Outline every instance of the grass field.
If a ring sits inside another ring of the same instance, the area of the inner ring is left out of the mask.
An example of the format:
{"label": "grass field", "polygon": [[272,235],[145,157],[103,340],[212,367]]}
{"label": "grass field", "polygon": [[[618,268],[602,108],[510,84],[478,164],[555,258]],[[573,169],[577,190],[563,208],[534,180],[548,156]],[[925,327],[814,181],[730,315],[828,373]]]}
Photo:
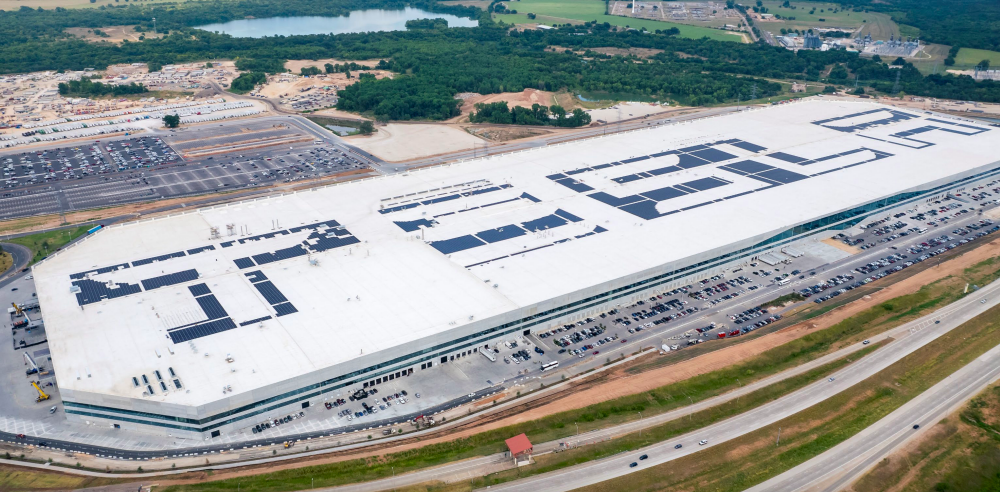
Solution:
{"label": "grass field", "polygon": [[883,460],[852,487],[854,492],[877,492],[892,489],[902,492],[941,490],[948,491],[977,491],[1000,490],[1000,476],[996,475],[1000,467],[1000,385],[993,385],[975,397],[959,411],[936,425],[914,445],[902,449]]}
{"label": "grass field", "polygon": [[[605,22],[617,26],[639,29],[644,27],[650,31],[667,29],[674,27],[680,30],[680,36],[695,39],[706,37],[718,40],[742,42],[742,36],[716,29],[666,22],[606,15],[605,4],[602,0],[522,0],[508,2],[509,8],[517,10],[519,14],[495,14],[493,18],[511,24],[527,24],[531,23],[552,24],[578,23],[590,21]],[[527,17],[528,12],[536,14],[536,19],[532,20]]]}
{"label": "grass field", "polygon": [[46,256],[86,233],[90,226],[82,226],[64,230],[40,233],[11,239],[7,242],[18,244],[29,248],[32,252],[33,256],[29,265],[36,263]]}
{"label": "grass field", "polygon": [[[861,35],[870,34],[876,39],[889,39],[890,35],[899,36],[900,28],[887,14],[871,12],[854,12],[850,10],[841,9],[837,4],[813,2],[793,2],[789,4],[796,9],[781,7],[783,1],[771,0],[766,0],[762,3],[768,9],[768,13],[781,16],[782,20],[756,22],[757,27],[779,35],[782,28],[790,30],[796,29],[805,30],[812,28],[836,28],[853,29],[862,28]],[[789,17],[794,17],[794,20],[784,20]]]}
{"label": "grass field", "polygon": [[50,491],[68,490],[106,485],[115,481],[110,479],[87,477],[56,473],[49,471],[38,471],[4,465],[0,465],[0,491],[52,490]]}
{"label": "grass field", "polygon": [[13,259],[10,253],[0,251],[0,273],[4,272],[13,265]]}
{"label": "grass field", "polygon": [[956,64],[952,67],[947,68],[971,68],[977,65],[984,60],[989,60],[991,69],[996,69],[1000,70],[1000,52],[994,51],[965,48],[961,48],[955,59]]}
{"label": "grass field", "polygon": [[[124,3],[117,3],[113,0],[97,0],[93,3],[88,0],[0,0],[0,10],[10,11],[20,9],[21,7],[38,8],[40,7],[46,10],[51,10],[58,7],[65,8],[88,8],[99,7],[102,5],[124,5]],[[142,4],[145,5],[151,3],[181,3],[187,0],[143,0]]]}
{"label": "grass field", "polygon": [[[855,386],[795,415],[726,443],[680,459],[620,478],[581,489],[586,492],[616,492],[622,490],[712,490],[718,492],[737,492],[763,482],[808,460],[835,446],[873,424],[943,379],[1000,343],[1000,306],[995,308],[953,330]],[[997,490],[993,488],[972,489],[966,488],[922,489],[918,490]],[[781,431],[780,445],[775,445],[779,427]],[[996,463],[996,452],[990,462]],[[988,473],[996,478],[994,469]],[[877,487],[870,490],[887,490]]]}

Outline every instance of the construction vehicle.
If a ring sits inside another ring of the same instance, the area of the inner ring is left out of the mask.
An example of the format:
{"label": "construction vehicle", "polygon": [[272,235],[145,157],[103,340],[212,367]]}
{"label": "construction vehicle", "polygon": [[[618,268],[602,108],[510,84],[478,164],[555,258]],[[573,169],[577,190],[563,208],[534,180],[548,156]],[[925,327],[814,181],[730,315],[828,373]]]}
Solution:
{"label": "construction vehicle", "polygon": [[12,305],[15,311],[16,315],[24,317],[26,321],[31,322],[31,320],[28,316],[23,308],[16,303],[12,301]]}
{"label": "construction vehicle", "polygon": [[31,355],[26,352],[22,354],[25,361],[25,363],[28,367],[25,374],[29,376],[35,374],[40,373],[43,368],[39,367],[35,362],[31,356]]}
{"label": "construction vehicle", "polygon": [[283,444],[286,449],[291,447],[295,444],[291,441],[285,441]]}
{"label": "construction vehicle", "polygon": [[50,396],[48,395],[42,390],[37,381],[32,381],[31,384],[35,388],[39,395],[36,399],[36,403],[44,401],[50,399]]}

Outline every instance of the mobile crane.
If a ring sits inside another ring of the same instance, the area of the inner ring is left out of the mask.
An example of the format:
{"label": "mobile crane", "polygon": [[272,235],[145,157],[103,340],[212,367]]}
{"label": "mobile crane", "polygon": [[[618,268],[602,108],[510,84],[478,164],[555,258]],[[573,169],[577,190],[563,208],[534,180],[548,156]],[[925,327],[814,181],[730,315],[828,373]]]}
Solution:
{"label": "mobile crane", "polygon": [[29,376],[35,374],[40,373],[43,368],[39,367],[35,362],[31,356],[31,355],[26,352],[22,354],[25,361],[25,364],[29,367],[26,370],[26,375]]}
{"label": "mobile crane", "polygon": [[49,399],[51,397],[42,390],[37,381],[31,381],[31,385],[35,388],[39,395],[36,399],[36,403],[38,403]]}

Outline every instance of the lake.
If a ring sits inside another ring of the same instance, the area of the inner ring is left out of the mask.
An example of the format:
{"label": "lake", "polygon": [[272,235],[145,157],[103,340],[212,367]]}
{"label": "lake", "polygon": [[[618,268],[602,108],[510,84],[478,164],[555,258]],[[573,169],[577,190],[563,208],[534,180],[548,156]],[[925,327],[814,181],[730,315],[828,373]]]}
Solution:
{"label": "lake", "polygon": [[266,36],[283,36],[317,34],[336,34],[378,31],[394,31],[405,30],[405,22],[409,20],[432,18],[442,18],[448,21],[449,27],[477,27],[479,21],[447,14],[435,13],[408,7],[401,10],[389,10],[375,9],[355,11],[346,16],[333,17],[313,16],[280,17],[236,20],[223,23],[210,24],[196,27],[203,30],[228,34],[235,37],[247,37],[258,38]]}

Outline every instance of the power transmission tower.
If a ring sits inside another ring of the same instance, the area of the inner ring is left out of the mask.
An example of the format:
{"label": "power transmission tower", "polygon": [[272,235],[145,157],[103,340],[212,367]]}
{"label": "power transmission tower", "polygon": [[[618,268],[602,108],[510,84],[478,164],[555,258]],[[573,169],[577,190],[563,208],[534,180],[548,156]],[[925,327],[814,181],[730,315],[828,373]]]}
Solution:
{"label": "power transmission tower", "polygon": [[901,71],[901,69],[896,71],[895,83],[892,89],[892,94],[895,95],[899,92],[899,86]]}
{"label": "power transmission tower", "polygon": [[755,81],[752,86],[751,102],[752,101],[757,99],[757,85]]}

